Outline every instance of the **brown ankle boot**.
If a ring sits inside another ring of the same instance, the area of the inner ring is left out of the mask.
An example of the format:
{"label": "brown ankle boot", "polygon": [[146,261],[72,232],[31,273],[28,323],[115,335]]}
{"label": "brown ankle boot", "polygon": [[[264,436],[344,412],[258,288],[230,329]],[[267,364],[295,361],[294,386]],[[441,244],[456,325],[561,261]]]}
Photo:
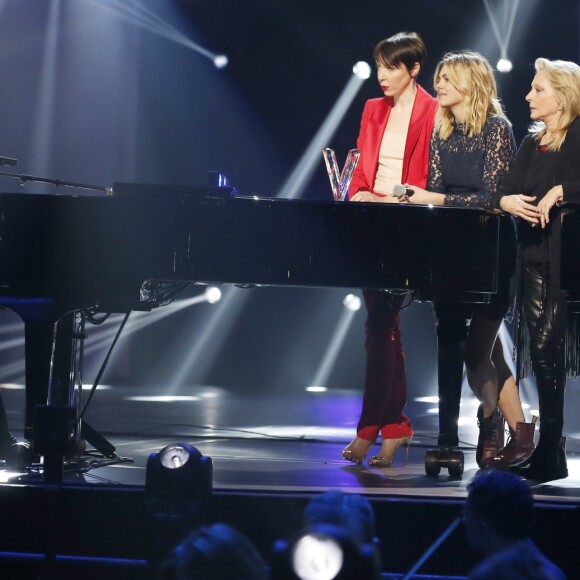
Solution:
{"label": "brown ankle boot", "polygon": [[510,439],[505,447],[498,452],[490,466],[496,468],[505,469],[522,465],[530,458],[535,448],[534,442],[535,422],[528,423],[518,422],[514,433],[510,428]]}
{"label": "brown ankle boot", "polygon": [[476,452],[476,461],[479,467],[484,468],[489,468],[500,448],[498,443],[499,431],[501,431],[503,441],[503,417],[498,409],[489,417],[483,417],[483,407],[481,404],[478,411],[478,425],[480,430]]}

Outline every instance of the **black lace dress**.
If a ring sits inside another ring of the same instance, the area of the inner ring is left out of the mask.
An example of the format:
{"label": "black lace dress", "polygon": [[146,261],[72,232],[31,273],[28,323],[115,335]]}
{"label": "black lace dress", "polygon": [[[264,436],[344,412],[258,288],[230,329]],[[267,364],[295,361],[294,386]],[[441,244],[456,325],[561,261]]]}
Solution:
{"label": "black lace dress", "polygon": [[516,152],[515,140],[510,124],[500,116],[491,116],[480,134],[472,137],[465,134],[463,125],[456,124],[450,138],[443,140],[434,131],[431,142],[427,190],[445,194],[445,205],[490,209],[493,195],[497,192],[502,181],[509,169]]}
{"label": "black lace dress", "polygon": [[[486,209],[492,209],[492,199],[497,193],[503,180],[508,172],[516,152],[515,140],[510,124],[501,116],[492,116],[486,123],[482,132],[475,136],[468,136],[463,125],[456,124],[452,133],[448,139],[444,140],[433,131],[431,142],[427,190],[445,194],[444,205]],[[515,232],[512,220],[507,216],[502,218],[500,244],[499,284],[498,293],[492,297],[491,303],[481,308],[493,319],[504,317],[511,305],[512,295],[510,284],[515,268]],[[440,312],[443,308],[436,303],[436,311]],[[464,310],[471,310],[468,305]]]}

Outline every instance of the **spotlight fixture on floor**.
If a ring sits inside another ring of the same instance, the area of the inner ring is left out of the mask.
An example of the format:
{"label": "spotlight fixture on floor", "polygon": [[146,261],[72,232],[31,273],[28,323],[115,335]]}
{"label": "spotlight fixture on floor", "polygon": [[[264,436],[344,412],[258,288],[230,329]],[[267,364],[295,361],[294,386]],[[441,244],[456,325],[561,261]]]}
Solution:
{"label": "spotlight fixture on floor", "polygon": [[163,521],[176,522],[187,520],[201,513],[211,497],[212,493],[213,473],[213,464],[210,457],[203,456],[199,450],[186,443],[174,443],[165,447],[157,453],[151,453],[147,461],[146,472],[145,495],[148,509],[155,519]]}
{"label": "spotlight fixture on floor", "polygon": [[380,574],[380,557],[375,545],[360,544],[345,530],[339,526],[328,524],[320,524],[304,530],[290,542],[280,540],[274,543],[271,567],[271,579],[276,580],[368,580],[378,578]]}

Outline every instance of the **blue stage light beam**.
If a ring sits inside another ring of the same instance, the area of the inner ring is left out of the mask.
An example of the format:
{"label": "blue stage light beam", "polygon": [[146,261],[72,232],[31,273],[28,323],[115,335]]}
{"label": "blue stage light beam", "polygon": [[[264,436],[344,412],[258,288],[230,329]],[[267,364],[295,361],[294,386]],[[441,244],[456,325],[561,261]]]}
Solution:
{"label": "blue stage light beam", "polygon": [[[126,346],[124,339],[164,318],[178,313],[196,304],[207,302],[213,305],[221,299],[222,293],[220,289],[214,286],[210,286],[201,294],[187,299],[177,300],[169,305],[150,312],[133,312],[123,332],[121,340],[117,346],[117,352],[121,352]],[[84,349],[84,357],[104,354],[111,344],[118,329],[119,320],[122,315],[114,315],[101,325],[94,327],[89,325],[86,330],[87,334],[87,339]],[[24,350],[24,329],[22,321],[12,322],[0,325],[0,335],[2,339],[0,346],[0,351],[4,352],[14,348]],[[24,374],[24,359],[19,356],[0,366],[0,381],[6,382],[10,379],[17,380],[23,380]]]}
{"label": "blue stage light beam", "polygon": [[190,49],[213,62],[214,66],[219,69],[224,68],[228,63],[228,59],[226,55],[212,52],[191,40],[184,34],[149,8],[143,3],[132,0],[109,0],[109,2],[104,2],[101,0],[91,0],[101,7],[112,11],[120,17],[131,23],[180,45]]}
{"label": "blue stage light beam", "polygon": [[344,309],[338,322],[314,377],[310,384],[306,390],[313,392],[326,391],[328,379],[336,363],[341,348],[356,314],[361,306],[361,300],[359,296],[352,294],[348,294],[343,301]]}
{"label": "blue stage light beam", "polygon": [[[500,51],[500,56],[496,66],[497,70],[502,73],[507,73],[511,71],[513,67],[512,63],[508,55],[508,49],[511,43],[513,51],[513,45],[518,42],[518,38],[525,31],[527,22],[537,7],[539,0],[527,0],[524,6],[520,6],[520,0],[483,0],[483,1],[494,36]],[[480,43],[483,39],[491,38],[490,34],[480,34],[479,39]]]}
{"label": "blue stage light beam", "polygon": [[516,14],[520,0],[504,0],[503,6],[504,10],[501,15],[494,12],[489,0],[483,0],[495,36],[500,50],[500,58],[497,64],[497,71],[504,73],[512,71],[513,66],[508,56],[508,48],[511,37]]}
{"label": "blue stage light beam", "polygon": [[344,89],[303,154],[295,167],[278,193],[276,197],[293,199],[301,197],[313,174],[317,165],[322,162],[322,149],[328,146],[333,136],[356,95],[370,74],[370,68],[368,63],[355,63],[352,74]]}
{"label": "blue stage light beam", "polygon": [[250,294],[247,289],[241,289],[234,287],[227,287],[224,291],[218,308],[210,313],[205,324],[199,325],[201,329],[194,334],[190,328],[184,328],[181,334],[190,338],[182,340],[176,340],[176,344],[181,345],[179,354],[175,359],[182,361],[170,369],[164,368],[159,369],[159,381],[168,385],[165,394],[170,395],[176,394],[186,381],[190,383],[191,377],[195,375],[195,382],[201,384],[205,383],[205,377],[213,365],[221,349],[222,344],[227,338],[231,327],[244,307],[247,299]]}
{"label": "blue stage light beam", "polygon": [[43,58],[42,69],[35,114],[35,123],[33,143],[33,149],[31,153],[31,165],[35,172],[41,175],[48,174],[51,160],[50,153],[53,149],[51,146],[56,97],[56,75],[58,56],[59,23],[61,12],[61,0],[54,0],[50,4],[45,42],[43,52]]}
{"label": "blue stage light beam", "polygon": [[[163,319],[189,308],[194,305],[206,302],[213,305],[221,299],[222,293],[220,289],[214,286],[209,286],[202,294],[192,297],[175,301],[168,305],[161,307],[156,310],[149,312],[133,312],[123,332],[122,338],[126,337]],[[94,328],[90,327],[86,330],[89,338],[84,349],[84,354],[89,355],[100,351],[104,351],[110,345],[117,330],[117,316],[108,320],[100,326]],[[119,351],[123,346],[121,341],[118,346]]]}

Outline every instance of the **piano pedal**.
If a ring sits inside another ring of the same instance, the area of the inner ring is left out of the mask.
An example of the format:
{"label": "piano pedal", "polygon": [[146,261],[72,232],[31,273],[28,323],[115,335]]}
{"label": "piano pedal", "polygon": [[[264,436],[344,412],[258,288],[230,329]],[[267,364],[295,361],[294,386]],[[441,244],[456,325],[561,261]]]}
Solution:
{"label": "piano pedal", "polygon": [[450,446],[442,446],[437,449],[432,449],[427,451],[425,457],[425,471],[428,476],[438,476],[442,468],[447,468],[450,477],[461,478],[464,471],[464,453]]}

